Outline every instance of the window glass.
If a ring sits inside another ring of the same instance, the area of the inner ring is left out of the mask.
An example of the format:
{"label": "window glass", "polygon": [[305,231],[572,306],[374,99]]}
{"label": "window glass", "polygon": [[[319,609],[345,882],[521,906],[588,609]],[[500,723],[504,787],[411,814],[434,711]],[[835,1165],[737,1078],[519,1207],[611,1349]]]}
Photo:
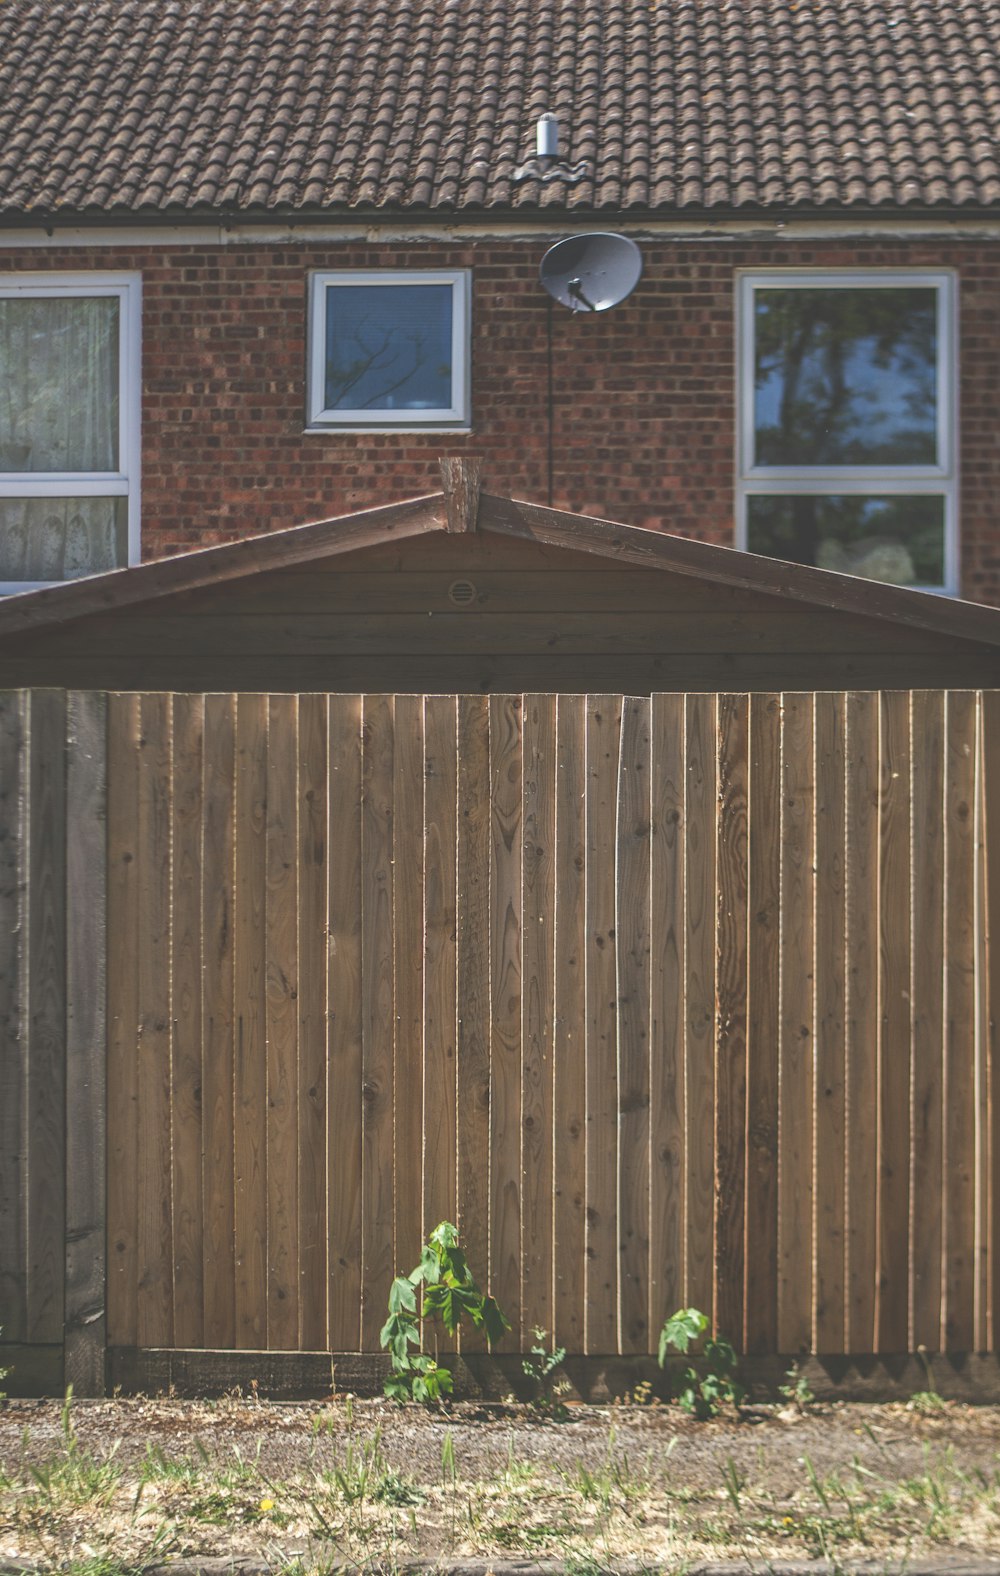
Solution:
{"label": "window glass", "polygon": [[115,296],[66,298],[0,298],[0,471],[9,473],[114,472],[119,471],[119,299]]}
{"label": "window glass", "polygon": [[899,585],[941,587],[946,580],[944,499],[935,495],[751,495],[747,499],[747,547],[752,551],[787,560]]}
{"label": "window glass", "polygon": [[754,294],[754,424],[756,465],[766,466],[932,466],[938,464],[938,377],[937,290],[903,285],[897,288],[758,288]]}
{"label": "window glass", "polygon": [[120,567],[128,562],[128,499],[123,497],[0,497],[0,582],[50,582],[67,580]]}
{"label": "window glass", "polygon": [[325,401],[327,410],[396,411],[448,410],[452,404],[452,286],[448,284],[374,285],[327,286]]}

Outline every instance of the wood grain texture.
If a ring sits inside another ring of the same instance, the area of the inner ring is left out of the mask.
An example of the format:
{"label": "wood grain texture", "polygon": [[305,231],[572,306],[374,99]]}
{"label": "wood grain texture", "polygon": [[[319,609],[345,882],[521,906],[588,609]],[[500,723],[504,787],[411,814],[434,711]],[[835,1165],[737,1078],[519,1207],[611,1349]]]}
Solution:
{"label": "wood grain texture", "polygon": [[996,1351],[1000,1345],[1000,691],[981,694],[981,732],[980,737],[985,851],[985,917],[987,949],[984,984],[986,995],[987,1030],[986,1045],[988,1101],[988,1128],[984,1136],[987,1155],[987,1179],[985,1205],[990,1245],[984,1290],[989,1309],[990,1351]]}
{"label": "wood grain texture", "polygon": [[553,1164],[554,1109],[553,1081],[556,824],[556,698],[551,695],[525,695],[523,718],[523,930],[521,1145],[522,1331],[529,1334],[536,1327],[553,1331],[553,1218],[555,1178]]}
{"label": "wood grain texture", "polygon": [[24,692],[0,692],[0,1304],[4,1309],[3,1341],[20,1342],[27,1338],[27,1264],[28,1089],[26,962],[28,867],[27,821],[29,812],[27,715],[28,699]]}
{"label": "wood grain texture", "polygon": [[844,696],[823,692],[815,697],[815,755],[816,791],[815,854],[816,871],[815,920],[816,1011],[815,1086],[815,1350],[828,1354],[845,1350],[845,1163],[846,1159],[845,1042],[846,904],[845,869],[845,798],[847,765]]}
{"label": "wood grain texture", "polygon": [[716,1327],[741,1351],[745,1345],[745,1211],[746,1195],[748,895],[749,705],[747,696],[720,695],[718,699],[718,814],[716,856],[717,888],[716,914],[715,1133],[714,1303]]}
{"label": "wood grain texture", "polygon": [[107,1243],[106,1177],[107,1173],[106,1117],[107,1021],[106,977],[108,953],[107,904],[107,696],[72,691],[67,697],[66,770],[66,1221],[65,1270],[65,1381],[79,1397],[105,1395]]}
{"label": "wood grain texture", "polygon": [[489,704],[491,808],[490,827],[490,1132],[489,1177],[490,1215],[489,1251],[491,1288],[511,1325],[509,1339],[516,1350],[521,1340],[521,1140],[522,854],[522,697],[492,697]]}
{"label": "wood grain texture", "polygon": [[376,1350],[395,1266],[393,1203],[395,1185],[393,1139],[393,1102],[394,1012],[392,927],[393,907],[393,697],[368,695],[363,699],[361,960],[362,1084],[363,1103],[362,1152],[362,1348]]}
{"label": "wood grain texture", "polygon": [[328,1041],[327,1037],[328,947],[328,764],[327,697],[309,693],[299,697],[297,782],[298,810],[298,1229],[299,1322],[298,1343],[306,1351],[325,1348],[328,1328],[327,1095]]}
{"label": "wood grain texture", "polygon": [[203,1043],[203,1247],[204,1329],[206,1345],[218,1347],[236,1345],[234,1113],[235,1067],[235,928],[236,696],[208,695],[204,704],[204,826],[201,877],[203,926],[202,1021]]}
{"label": "wood grain texture", "polygon": [[456,1104],[457,986],[457,699],[453,696],[427,696],[424,700],[425,782],[424,791],[424,918],[425,940],[423,1019],[424,1094],[424,1143],[423,1236],[443,1220],[458,1220],[457,1177],[458,1143]]}
{"label": "wood grain texture", "polygon": [[236,1343],[244,1349],[267,1349],[268,1278],[267,1273],[267,1149],[266,942],[267,696],[242,693],[237,698],[236,725],[234,1047],[235,1216],[234,1220]]}
{"label": "wood grain texture", "polygon": [[585,905],[586,831],[585,806],[586,762],[586,714],[583,696],[559,696],[556,703],[554,910],[555,917],[553,1066],[554,1156],[553,1240],[554,1277],[553,1332],[555,1341],[573,1351],[584,1350],[585,1203],[586,1077]]}
{"label": "wood grain texture", "polygon": [[683,697],[660,695],[651,699],[650,834],[650,1169],[649,1225],[650,1237],[648,1323],[651,1343],[669,1314],[682,1305],[684,1285],[684,1116],[685,1094],[684,1065],[685,1036],[684,813],[685,741]]}
{"label": "wood grain texture", "polygon": [[299,1338],[299,1211],[298,1188],[299,1150],[298,993],[298,697],[270,695],[268,701],[265,844],[265,1016],[267,1095],[266,1130],[267,1174],[267,1349],[295,1349]]}
{"label": "wood grain texture", "polygon": [[908,1234],[901,1225],[909,1216],[910,1101],[910,772],[909,693],[897,690],[880,695],[879,936],[879,1142],[877,1348],[882,1353],[908,1350]]}
{"label": "wood grain texture", "polygon": [[750,749],[747,973],[748,979],[747,1036],[746,1310],[745,1345],[749,1354],[778,1350],[779,1045],[780,1041],[781,834],[781,696],[772,694],[750,696]]}
{"label": "wood grain texture", "polygon": [[715,1072],[714,1064],[715,980],[717,754],[715,695],[688,695],[685,704],[686,753],[684,825],[685,885],[685,1126],[687,1141],[685,1160],[685,1302],[714,1319],[713,1284]]}
{"label": "wood grain texture", "polygon": [[879,782],[878,696],[866,693],[847,694],[847,747],[851,764],[847,779],[846,820],[847,939],[847,1195],[848,1229],[847,1285],[848,1349],[855,1352],[874,1350],[877,1258],[878,966],[878,872]]}
{"label": "wood grain texture", "polygon": [[975,1281],[976,1033],[974,955],[975,842],[974,837],[975,773],[975,693],[952,691],[945,700],[946,757],[945,800],[945,1069],[947,1108],[944,1144],[945,1337],[950,1350],[975,1349]]}
{"label": "wood grain texture", "polygon": [[138,770],[141,705],[138,695],[114,695],[108,697],[108,1143],[108,1343],[130,1346],[138,1345],[138,1037],[139,999],[135,940],[139,927],[139,779]]}
{"label": "wood grain texture", "polygon": [[329,1079],[327,1092],[329,1176],[329,1349],[348,1351],[361,1349],[363,1067],[362,1062],[362,697],[332,695],[329,700],[329,983],[330,1040]]}
{"label": "wood grain texture", "polygon": [[625,697],[622,704],[617,793],[615,879],[616,1036],[618,1060],[618,1195],[619,1349],[622,1353],[647,1351],[651,1340],[648,1320],[650,1145],[650,922],[650,704],[644,699]]}
{"label": "wood grain texture", "polygon": [[610,1354],[618,1350],[618,1066],[616,997],[617,991],[615,862],[622,697],[598,693],[587,697],[586,738],[586,1072],[587,1104],[586,1169],[586,1351],[591,1354]]}
{"label": "wood grain texture", "polygon": [[[457,1070],[457,1222],[472,1269],[480,1283],[489,1282],[490,1138],[491,1073],[490,1068],[490,948],[491,784],[489,700],[481,696],[459,696],[457,703]],[[473,1333],[461,1337],[463,1350],[484,1350],[484,1342]]]}
{"label": "wood grain texture", "polygon": [[814,846],[813,696],[787,692],[783,697],[782,762],[782,800],[781,963],[782,997],[779,1079],[779,1273],[778,1343],[781,1352],[800,1353],[811,1350],[813,1294],[813,1194],[814,972],[813,968]]}
{"label": "wood grain texture", "polygon": [[204,1294],[202,1166],[203,1141],[202,988],[202,881],[204,697],[177,695],[172,697],[173,779],[171,802],[172,823],[170,968],[171,972],[171,1110],[174,1336],[177,1346],[196,1347],[204,1344]]}
{"label": "wood grain texture", "polygon": [[393,929],[395,997],[395,1165],[396,1169],[395,1216],[396,1265],[401,1274],[418,1263],[422,1241],[423,1106],[424,854],[424,700],[418,695],[398,695],[395,700],[394,765],[394,894]]}
{"label": "wood grain texture", "polygon": [[944,956],[944,767],[945,761],[944,696],[939,692],[916,691],[912,696],[913,951],[911,984],[913,1028],[912,1108],[912,1333],[913,1344],[934,1351],[942,1347],[942,1228],[944,1074],[944,970],[934,961]]}

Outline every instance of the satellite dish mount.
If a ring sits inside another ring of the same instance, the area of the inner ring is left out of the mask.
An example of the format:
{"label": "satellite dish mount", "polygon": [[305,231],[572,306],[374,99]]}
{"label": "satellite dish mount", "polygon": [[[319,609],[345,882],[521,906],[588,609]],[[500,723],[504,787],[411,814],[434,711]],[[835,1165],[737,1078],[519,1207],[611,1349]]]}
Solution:
{"label": "satellite dish mount", "polygon": [[582,310],[597,312],[608,310],[618,305],[632,293],[642,274],[642,258],[638,246],[629,238],[618,234],[599,232],[569,237],[556,243],[545,253],[540,266],[540,282],[552,298],[575,313]]}

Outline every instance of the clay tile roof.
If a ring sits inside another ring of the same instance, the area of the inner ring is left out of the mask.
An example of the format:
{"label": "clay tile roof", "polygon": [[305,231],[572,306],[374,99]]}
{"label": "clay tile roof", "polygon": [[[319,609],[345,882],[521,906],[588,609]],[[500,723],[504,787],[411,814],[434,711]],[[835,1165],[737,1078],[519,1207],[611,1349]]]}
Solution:
{"label": "clay tile roof", "polygon": [[[1000,0],[6,0],[0,7],[0,214],[10,218],[133,215],[346,213],[353,210],[678,213],[960,208],[980,210],[1000,202]],[[534,120],[545,110],[557,114],[565,157],[585,169],[576,182],[512,178],[534,153]]]}

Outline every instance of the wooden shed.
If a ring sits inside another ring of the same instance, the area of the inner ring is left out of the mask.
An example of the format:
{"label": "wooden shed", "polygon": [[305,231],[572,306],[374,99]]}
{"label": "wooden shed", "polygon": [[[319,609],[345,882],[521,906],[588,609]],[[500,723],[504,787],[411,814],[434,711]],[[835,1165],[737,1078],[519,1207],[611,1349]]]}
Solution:
{"label": "wooden shed", "polygon": [[463,1382],[510,1387],[536,1324],[554,1333],[581,1393],[616,1394],[651,1376],[659,1326],[678,1305],[700,1306],[741,1350],[751,1377],[780,1378],[791,1357],[811,1355],[813,1388],[925,1388],[918,1348],[941,1353],[934,1381],[956,1395],[1000,1394],[1000,689],[1000,612],[480,494],[474,465],[445,462],[442,494],[13,598],[0,607],[0,1347],[19,1389],[220,1388],[253,1380],[276,1394],[313,1391],[379,1383],[378,1336],[393,1270],[410,1268],[432,1226],[450,1218],[511,1321],[506,1372],[466,1346]]}

